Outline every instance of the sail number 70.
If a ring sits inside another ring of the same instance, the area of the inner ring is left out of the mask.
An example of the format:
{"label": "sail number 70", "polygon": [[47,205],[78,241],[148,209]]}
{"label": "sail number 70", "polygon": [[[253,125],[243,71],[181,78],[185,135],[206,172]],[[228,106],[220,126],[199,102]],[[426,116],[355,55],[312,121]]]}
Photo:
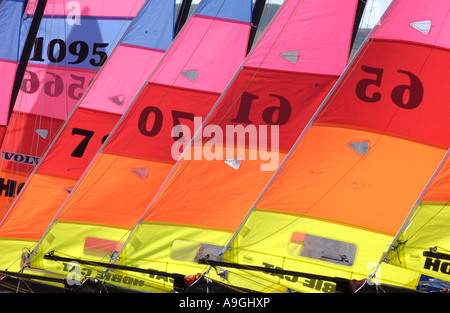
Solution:
{"label": "sail number 70", "polygon": [[[397,72],[406,75],[410,81],[410,85],[399,85],[394,87],[391,93],[391,99],[398,107],[405,109],[413,109],[418,107],[423,100],[424,90],[422,83],[416,75],[410,72],[402,70],[397,70]],[[377,91],[368,96],[367,89],[371,86],[381,87],[384,69],[366,66],[361,66],[361,68],[364,72],[375,75],[373,78],[369,78],[361,79],[356,86],[356,95],[361,101],[372,103],[380,101],[382,97],[381,93]]]}
{"label": "sail number 70", "polygon": [[[163,120],[163,112],[158,108],[154,106],[148,106],[141,111],[138,122],[138,127],[141,134],[150,137],[156,136],[161,131]],[[262,113],[262,118],[265,123],[269,125],[282,125],[288,122],[290,118],[292,110],[291,105],[287,99],[279,95],[274,94],[270,94],[270,96],[278,100],[279,105],[271,106],[264,109]],[[252,103],[260,97],[247,92],[244,92],[241,98],[241,101],[236,116],[230,121],[235,123],[252,124],[253,122],[250,118],[250,114]],[[195,115],[191,113],[173,110],[171,112],[174,127],[180,124],[180,120],[183,119],[189,120],[193,123]],[[154,118],[151,128],[147,127],[147,122],[151,114],[152,114]],[[181,138],[174,138],[175,141]]]}

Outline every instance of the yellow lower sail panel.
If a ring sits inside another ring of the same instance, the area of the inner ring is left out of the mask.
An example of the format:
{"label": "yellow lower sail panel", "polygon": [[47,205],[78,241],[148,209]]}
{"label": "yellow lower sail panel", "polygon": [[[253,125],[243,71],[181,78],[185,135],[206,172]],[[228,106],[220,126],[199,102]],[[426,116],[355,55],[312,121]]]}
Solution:
{"label": "yellow lower sail panel", "polygon": [[[222,230],[208,229],[184,225],[174,225],[145,223],[140,227],[131,241],[125,248],[121,256],[121,263],[128,266],[152,268],[158,270],[188,276],[198,273],[205,274],[205,276],[229,287],[245,288],[262,292],[285,292],[286,288],[278,286],[274,283],[259,279],[253,276],[239,273],[235,276],[230,269],[228,277],[223,277],[219,274],[220,269],[215,269],[206,264],[200,264],[199,260],[207,255],[213,259],[219,256],[224,246],[231,236],[231,232],[226,232]],[[159,277],[160,281],[164,277]]]}
{"label": "yellow lower sail panel", "polygon": [[[437,278],[446,281],[450,281],[450,235],[448,232],[448,221],[450,221],[450,205],[447,203],[426,203],[419,206],[411,219],[408,227],[400,236],[394,249],[388,254],[389,264],[402,268],[412,270],[428,276]],[[438,257],[438,253],[443,255]]]}
{"label": "yellow lower sail panel", "polygon": [[[31,266],[37,268],[45,270],[49,272],[63,275],[66,277],[69,284],[78,284],[81,278],[88,277],[103,280],[108,283],[137,290],[143,290],[153,292],[169,292],[173,290],[173,283],[167,279],[162,281],[152,278],[149,274],[130,271],[107,270],[103,267],[87,264],[81,264],[75,260],[80,259],[86,261],[109,263],[113,254],[120,249],[128,235],[127,230],[112,227],[93,225],[84,225],[72,223],[60,222],[54,224],[51,230],[44,238],[36,254],[32,259]],[[53,252],[55,256],[69,258],[74,260],[65,262],[44,259],[44,256],[50,252]]]}
{"label": "yellow lower sail panel", "polygon": [[25,253],[30,252],[36,243],[35,241],[14,240],[7,238],[2,238],[0,241],[0,270],[13,272],[17,272],[21,270],[23,265],[22,262],[22,255]]}
{"label": "yellow lower sail panel", "polygon": [[[225,258],[231,262],[270,268],[276,268],[303,273],[309,273],[333,278],[337,277],[352,280],[358,280],[367,278],[391,242],[393,237],[368,231],[313,219],[270,212],[254,211],[232,245],[232,249],[226,252]],[[305,279],[290,275],[258,274],[260,276],[286,287],[302,292],[335,292],[335,284],[326,280]],[[418,274],[410,271],[398,269],[384,263],[376,275],[375,282],[388,284],[413,289],[417,287]]]}

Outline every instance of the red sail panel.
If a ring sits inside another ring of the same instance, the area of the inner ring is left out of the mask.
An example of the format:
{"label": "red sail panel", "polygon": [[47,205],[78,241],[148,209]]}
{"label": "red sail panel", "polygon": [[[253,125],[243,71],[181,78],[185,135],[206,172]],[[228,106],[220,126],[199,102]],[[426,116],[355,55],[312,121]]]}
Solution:
{"label": "red sail panel", "polygon": [[[33,232],[33,239],[39,238],[53,218],[102,144],[106,139],[120,118],[122,114],[129,106],[158,63],[174,37],[175,7],[175,1],[159,0],[153,0],[145,3],[137,17],[124,36],[84,96],[77,105],[56,137],[49,149],[43,157],[39,159],[39,163],[12,208],[7,220],[3,223],[2,236],[7,237],[29,239],[29,233]],[[37,206],[33,204],[37,201],[43,205]],[[36,220],[35,216],[40,216],[39,224]],[[152,29],[151,35],[148,35],[148,28]],[[19,219],[21,223],[15,223]]]}
{"label": "red sail panel", "polygon": [[[444,74],[450,63],[450,42],[446,34],[448,30],[450,4],[445,1],[428,2],[396,0],[329,96],[312,124],[298,140],[282,168],[254,206],[230,246],[227,259],[261,266],[265,259],[273,267],[350,279],[365,279],[381,258],[429,181],[443,161],[450,144],[450,109],[447,103],[450,95],[448,75]],[[408,288],[415,288],[419,277],[417,273],[383,264],[374,279]],[[310,237],[309,242],[290,250],[293,236],[300,233]],[[279,280],[282,285],[298,290],[305,290],[306,282],[292,283],[287,278]]]}
{"label": "red sail panel", "polygon": [[[132,266],[157,268],[161,270],[186,274],[203,271],[204,265],[197,264],[198,260],[208,254],[215,258],[239,226],[250,208],[269,181],[300,133],[308,123],[344,69],[348,58],[357,2],[323,1],[288,1],[284,4],[244,63],[242,68],[218,102],[204,126],[195,138],[193,144],[181,158],[172,174],[149,205],[141,221],[127,240],[118,262]],[[247,288],[259,289],[262,285],[247,284]],[[330,40],[324,45],[323,37]],[[314,36],[309,32],[314,28]]]}
{"label": "red sail panel", "polygon": [[[195,146],[179,165],[171,180],[143,220],[147,223],[172,223],[215,228],[232,232],[238,227],[245,215],[297,138],[338,78],[338,69],[343,70],[348,56],[353,23],[357,4],[320,3],[305,1],[288,1],[260,42],[251,54],[231,86],[223,97],[204,128],[201,139],[203,146],[201,158],[195,158]],[[234,134],[235,139],[229,137],[226,130],[231,127],[243,130],[244,138]],[[210,151],[211,141],[217,144],[217,148],[222,148],[222,153],[211,155]],[[314,39],[301,30],[309,27],[317,27]],[[235,168],[229,166],[233,158],[242,158]],[[322,44],[324,36],[331,38],[325,48]],[[216,135],[210,140],[210,132]],[[231,153],[227,153],[227,148],[232,149]]]}
{"label": "red sail panel", "polygon": [[[122,10],[102,10],[98,4],[93,4],[88,1],[79,1],[75,2],[56,0],[47,2],[46,7],[22,83],[1,149],[0,177],[8,191],[0,193],[0,219],[3,219],[13,200],[40,159],[48,148],[64,122],[99,70],[107,60],[114,48],[145,1],[139,0],[120,5]],[[24,32],[33,17],[33,9],[37,1],[29,2],[24,22]]]}

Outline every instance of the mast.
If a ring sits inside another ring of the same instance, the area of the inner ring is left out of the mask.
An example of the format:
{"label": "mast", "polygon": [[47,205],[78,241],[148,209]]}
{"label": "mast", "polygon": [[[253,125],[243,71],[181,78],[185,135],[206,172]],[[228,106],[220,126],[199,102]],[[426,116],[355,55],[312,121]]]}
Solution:
{"label": "mast", "polygon": [[253,10],[251,27],[248,44],[247,53],[248,54],[252,48],[254,39],[258,30],[258,28],[266,2],[266,0],[257,0],[255,3]]}
{"label": "mast", "polygon": [[176,36],[184,25],[188,17],[190,8],[191,6],[192,0],[183,0],[180,8],[180,12],[178,14],[177,20],[176,20],[174,32],[175,36]]}
{"label": "mast", "polygon": [[[30,56],[35,40],[43,15],[47,2],[47,0],[39,0],[37,4],[33,19],[29,30],[19,62],[15,77],[13,89],[10,103],[8,117],[8,122],[10,120],[18,94]],[[24,5],[24,13],[26,9],[26,5]]]}
{"label": "mast", "polygon": [[[357,37],[358,30],[359,28],[363,13],[364,13],[366,5],[367,0],[359,0],[358,3],[356,11],[355,19],[353,27],[352,39],[350,45],[350,47],[354,47],[353,46]],[[350,55],[352,50],[353,49],[350,49]]]}

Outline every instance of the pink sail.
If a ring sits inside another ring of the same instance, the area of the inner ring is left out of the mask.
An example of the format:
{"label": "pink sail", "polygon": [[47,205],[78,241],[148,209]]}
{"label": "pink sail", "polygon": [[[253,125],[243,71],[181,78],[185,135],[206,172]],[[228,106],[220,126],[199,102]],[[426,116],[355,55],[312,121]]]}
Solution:
{"label": "pink sail", "polygon": [[[17,221],[23,217],[27,208],[39,201],[37,206],[40,214],[36,214],[29,220],[31,228],[20,229],[22,238],[26,239],[31,246],[43,236],[47,227],[54,230],[55,226],[47,217],[42,218],[52,203],[52,195],[42,190],[52,179],[49,174],[60,177],[59,192],[66,186],[65,195],[69,197],[56,207],[60,209],[57,216],[84,226],[78,229],[85,234],[81,237],[62,236],[57,240],[73,242],[65,246],[70,249],[77,239],[87,238],[86,249],[81,249],[90,257],[96,256],[104,249],[94,248],[115,239],[109,232],[126,227],[132,228],[145,207],[145,202],[149,200],[176,161],[167,158],[165,147],[173,142],[170,132],[171,126],[176,118],[182,119],[186,116],[201,115],[207,114],[245,57],[249,38],[250,28],[252,1],[248,0],[244,6],[242,0],[207,0],[202,3],[181,31],[151,75],[143,86],[114,129],[107,132],[94,131],[86,150],[92,142],[99,142],[110,132],[108,140],[94,158],[76,185],[70,175],[61,178],[60,174],[77,163],[65,161],[63,166],[54,167],[58,162],[50,162],[52,158],[59,158],[61,153],[71,154],[87,136],[80,133],[79,140],[71,148],[60,146],[60,150],[49,153],[32,179],[30,186],[36,181],[36,192],[26,198],[28,187],[15,204],[22,208],[23,215],[15,214],[15,206],[0,229],[1,237],[15,238]],[[158,136],[149,136],[154,108],[164,111],[164,128]],[[101,104],[97,109],[105,115],[106,111],[102,109],[106,102],[95,98],[88,93],[84,100],[91,99],[83,108],[85,120],[96,102]],[[83,227],[91,224],[92,219],[97,220],[99,225],[105,225],[101,238]],[[113,93],[107,101],[116,105],[125,98],[121,94]],[[97,170],[103,171],[103,166],[107,166],[108,172],[95,178],[92,189],[90,178],[96,175]],[[99,199],[108,200],[106,215],[104,203],[97,203]],[[72,118],[67,123],[67,129],[73,131]],[[60,272],[49,263],[50,271]],[[96,119],[91,117],[90,125],[96,125]],[[222,11],[216,4],[225,2]],[[66,132],[67,138],[73,137],[72,132]],[[91,190],[87,193],[83,191],[85,185]],[[45,200],[42,196],[42,192],[50,197]],[[104,159],[115,161],[113,165]],[[97,188],[103,189],[99,195]],[[80,201],[84,203],[92,203],[83,206]],[[61,143],[67,141],[61,137]],[[164,155],[159,155],[160,151],[164,151]],[[121,172],[118,176],[115,168]],[[122,225],[119,229],[113,225]],[[109,187],[103,188],[105,182]],[[23,250],[17,248],[16,253]],[[85,214],[87,208],[90,214]],[[90,91],[95,89],[94,84]],[[116,106],[116,111],[121,112]]]}
{"label": "pink sail", "polygon": [[[174,38],[175,6],[175,1],[159,0],[149,0],[144,5],[135,20],[121,40],[91,85],[72,112],[49,148],[39,162],[11,209],[2,231],[1,238],[17,238],[28,239],[27,231],[31,230],[42,233],[66,198],[88,164],[119,119],[121,115],[128,107]],[[29,207],[28,203],[43,203],[38,206]],[[2,232],[9,227],[13,227],[13,231],[8,232]],[[46,196],[45,201],[41,202],[43,192]],[[43,222],[37,223],[36,216]],[[42,184],[42,178],[47,182]],[[146,31],[151,28],[151,32]],[[122,66],[127,63],[127,67]]]}
{"label": "pink sail", "polygon": [[[1,148],[0,181],[0,220],[5,215],[13,200],[23,186],[27,178],[51,143],[56,134],[99,70],[107,60],[133,19],[137,11],[142,7],[144,0],[133,1],[124,3],[120,10],[102,9],[97,1],[94,7],[90,1],[69,1],[55,0],[47,2],[30,57]],[[26,32],[29,27],[37,1],[30,1],[24,21],[23,31]]]}
{"label": "pink sail", "polygon": [[0,46],[0,73],[2,73],[2,79],[0,85],[0,145],[5,133],[8,120],[8,115],[15,77],[22,49],[20,48],[21,36],[21,32],[20,32],[24,7],[24,1],[13,1],[9,0],[3,2],[0,8],[0,42],[2,43]]}

